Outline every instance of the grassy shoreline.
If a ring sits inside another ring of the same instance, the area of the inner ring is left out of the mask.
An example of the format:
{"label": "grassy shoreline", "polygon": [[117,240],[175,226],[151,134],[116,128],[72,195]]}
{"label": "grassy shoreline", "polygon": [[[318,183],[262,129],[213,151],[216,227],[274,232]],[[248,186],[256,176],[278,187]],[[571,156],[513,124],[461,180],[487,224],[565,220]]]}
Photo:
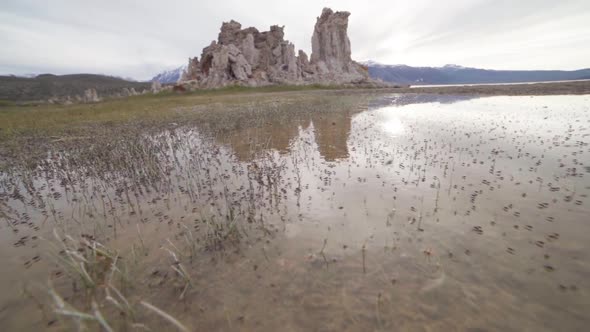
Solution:
{"label": "grassy shoreline", "polygon": [[46,143],[47,140],[87,136],[91,137],[95,134],[93,128],[100,127],[147,123],[164,123],[170,121],[182,121],[188,116],[199,119],[203,114],[220,110],[226,107],[232,108],[242,105],[258,105],[270,103],[282,103],[294,99],[308,101],[324,97],[356,96],[387,93],[408,94],[435,94],[480,96],[503,95],[545,95],[590,94],[590,81],[504,85],[424,87],[414,88],[344,88],[340,86],[319,86],[315,85],[295,86],[239,87],[229,87],[218,89],[202,90],[179,94],[171,92],[143,95],[117,99],[108,99],[99,103],[85,104],[59,105],[54,104],[18,105],[9,102],[0,104],[0,159],[9,155],[8,151],[17,152],[23,141]]}

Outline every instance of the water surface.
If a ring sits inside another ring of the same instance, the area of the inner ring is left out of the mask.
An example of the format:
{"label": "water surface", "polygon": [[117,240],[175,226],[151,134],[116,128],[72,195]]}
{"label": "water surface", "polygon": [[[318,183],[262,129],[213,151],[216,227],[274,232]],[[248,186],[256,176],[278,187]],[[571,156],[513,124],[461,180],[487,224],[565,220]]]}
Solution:
{"label": "water surface", "polygon": [[[82,155],[69,151],[53,151],[33,169],[21,168],[0,175],[0,249],[1,273],[0,324],[10,330],[60,329],[68,326],[62,318],[56,323],[50,308],[22,294],[21,288],[42,290],[48,279],[81,311],[85,305],[51,254],[52,232],[90,237],[120,251],[135,280],[126,292],[131,301],[145,300],[164,309],[194,330],[287,331],[311,330],[330,331],[386,330],[415,331],[583,331],[590,322],[590,226],[588,198],[590,191],[590,96],[500,97],[476,98],[460,96],[390,95],[364,97],[344,106],[334,96],[324,107],[330,111],[281,113],[282,106],[222,125],[211,122],[196,124],[171,123],[168,129],[116,143],[106,152],[88,142],[81,145]],[[183,288],[167,250],[175,251],[191,276],[192,284],[179,301]],[[155,317],[146,317],[146,324],[156,329],[170,326]]]}

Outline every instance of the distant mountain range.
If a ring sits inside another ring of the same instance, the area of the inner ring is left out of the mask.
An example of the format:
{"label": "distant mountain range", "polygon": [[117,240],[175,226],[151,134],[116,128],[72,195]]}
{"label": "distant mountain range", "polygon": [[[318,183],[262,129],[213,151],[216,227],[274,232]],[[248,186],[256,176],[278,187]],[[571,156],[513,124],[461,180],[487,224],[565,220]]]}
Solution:
{"label": "distant mountain range", "polygon": [[510,83],[529,82],[569,80],[590,79],[590,68],[571,71],[549,70],[492,70],[464,67],[456,65],[446,65],[442,67],[413,67],[405,65],[386,65],[371,61],[362,63],[368,67],[370,75],[374,78],[379,78],[388,82],[416,85],[449,84],[471,84],[494,83]]}
{"label": "distant mountain range", "polygon": [[[371,61],[362,63],[368,67],[369,73],[372,77],[399,84],[422,85],[451,84],[513,83],[526,82],[590,79],[590,68],[571,71],[547,70],[490,70],[464,67],[455,65],[446,65],[442,67],[413,67],[405,65],[386,65]],[[118,93],[125,88],[134,88],[138,93],[151,87],[151,82],[139,82],[112,76],[91,74],[56,75],[48,74],[35,75],[31,74],[20,76],[0,76],[0,100],[22,101],[45,100],[55,97],[59,98],[69,96],[82,95],[86,89],[95,89],[100,96],[107,96]],[[158,81],[162,83],[172,84],[178,81],[187,65],[183,65],[175,69],[167,70],[153,77],[152,81]]]}
{"label": "distant mountain range", "polygon": [[53,97],[59,98],[68,96],[83,95],[86,89],[95,89],[99,95],[110,95],[121,92],[123,88],[133,88],[139,92],[145,89],[150,89],[152,83],[146,82],[138,82],[125,80],[121,78],[103,75],[89,74],[55,75],[49,74],[43,74],[32,77],[4,76],[0,76],[0,100],[23,101],[42,100],[46,100]]}
{"label": "distant mountain range", "polygon": [[[415,85],[460,84],[506,83],[572,80],[590,79],[590,68],[572,71],[548,70],[492,70],[464,67],[456,65],[446,65],[442,67],[415,67],[404,65],[386,65],[371,61],[367,61],[362,63],[368,67],[369,73],[372,78],[378,78],[388,82]],[[158,81],[161,83],[176,83],[179,79],[186,68],[186,64],[175,69],[165,71],[153,77],[152,81]]]}
{"label": "distant mountain range", "polygon": [[183,72],[186,68],[188,66],[184,65],[177,68],[165,71],[160,73],[153,77],[151,81],[157,81],[164,84],[169,83],[177,83],[180,78]]}

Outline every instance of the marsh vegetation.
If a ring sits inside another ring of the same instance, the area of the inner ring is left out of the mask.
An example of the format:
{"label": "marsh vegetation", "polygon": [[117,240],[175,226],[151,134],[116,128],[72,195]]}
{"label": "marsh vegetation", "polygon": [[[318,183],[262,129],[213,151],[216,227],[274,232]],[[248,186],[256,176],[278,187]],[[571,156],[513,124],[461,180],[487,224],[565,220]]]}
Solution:
{"label": "marsh vegetation", "polygon": [[590,96],[489,97],[326,91],[280,93],[154,97],[145,96],[91,105],[17,107],[1,110],[0,233],[0,261],[4,266],[0,279],[0,325],[5,330],[189,331],[368,330],[583,330],[590,322],[590,233],[588,195],[590,191]]}

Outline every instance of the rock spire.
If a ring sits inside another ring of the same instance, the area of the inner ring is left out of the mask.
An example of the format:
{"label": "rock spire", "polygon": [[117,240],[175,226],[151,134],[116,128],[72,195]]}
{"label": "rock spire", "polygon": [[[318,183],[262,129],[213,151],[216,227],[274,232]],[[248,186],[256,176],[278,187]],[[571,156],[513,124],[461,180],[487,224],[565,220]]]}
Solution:
{"label": "rock spire", "polygon": [[190,58],[188,66],[181,78],[180,83],[189,83],[198,88],[215,88],[229,85],[260,86],[278,84],[311,84],[372,86],[384,84],[370,79],[367,68],[351,59],[351,47],[347,32],[349,12],[334,12],[328,8],[324,8],[320,17],[317,18],[312,38],[312,53],[310,58],[301,49],[296,54],[294,45],[284,38],[284,26],[272,25],[269,31],[261,32],[252,27],[243,29],[240,23],[233,20],[223,23],[217,41],[212,41],[210,45],[204,48],[200,58]]}

